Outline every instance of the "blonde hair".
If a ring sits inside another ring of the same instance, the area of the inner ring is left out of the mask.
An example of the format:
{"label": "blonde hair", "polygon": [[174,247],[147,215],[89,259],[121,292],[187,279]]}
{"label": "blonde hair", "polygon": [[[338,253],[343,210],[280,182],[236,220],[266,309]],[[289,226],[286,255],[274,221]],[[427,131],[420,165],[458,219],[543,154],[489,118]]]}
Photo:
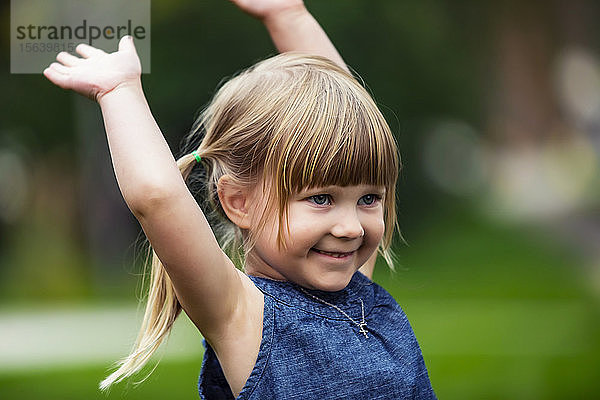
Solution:
{"label": "blonde hair", "polygon": [[[260,62],[229,80],[220,88],[209,105],[201,113],[184,144],[186,154],[176,161],[191,191],[195,194],[223,248],[232,256],[243,260],[242,249],[247,253],[254,245],[254,235],[262,229],[270,212],[278,211],[279,221],[278,244],[284,246],[285,218],[289,197],[302,189],[332,185],[343,186],[365,184],[385,187],[384,208],[385,232],[378,251],[393,268],[390,250],[393,234],[397,227],[395,205],[395,186],[400,165],[396,144],[388,124],[369,94],[352,76],[328,59],[296,53],[284,53]],[[168,334],[181,309],[171,282],[157,256],[153,254],[150,288],[144,319],[132,353],[120,362],[120,367],[99,385],[103,389],[139,371]],[[244,232],[228,220],[219,202],[216,184],[223,175],[229,175],[236,183],[248,187],[261,184],[268,195],[268,204],[256,229]],[[191,150],[197,151],[202,158],[200,167]]]}

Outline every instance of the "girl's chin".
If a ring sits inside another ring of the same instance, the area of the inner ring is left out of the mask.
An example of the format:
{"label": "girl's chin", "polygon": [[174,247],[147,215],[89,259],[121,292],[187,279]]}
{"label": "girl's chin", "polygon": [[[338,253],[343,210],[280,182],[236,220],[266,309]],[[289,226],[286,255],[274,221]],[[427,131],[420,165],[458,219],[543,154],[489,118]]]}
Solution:
{"label": "girl's chin", "polygon": [[328,274],[329,276],[307,282],[304,286],[310,289],[331,292],[339,291],[344,289],[349,283],[355,271],[350,272],[349,270],[348,273],[342,274],[338,272],[334,273]]}

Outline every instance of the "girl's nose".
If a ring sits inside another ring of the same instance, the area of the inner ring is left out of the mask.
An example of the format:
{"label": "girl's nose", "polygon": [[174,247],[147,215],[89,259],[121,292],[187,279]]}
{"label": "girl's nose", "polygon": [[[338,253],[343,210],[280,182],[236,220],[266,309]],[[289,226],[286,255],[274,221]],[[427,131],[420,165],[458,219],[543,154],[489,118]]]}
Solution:
{"label": "girl's nose", "polygon": [[352,239],[364,236],[364,230],[360,221],[356,213],[344,213],[336,220],[331,230],[332,235],[336,237],[345,238],[350,238]]}

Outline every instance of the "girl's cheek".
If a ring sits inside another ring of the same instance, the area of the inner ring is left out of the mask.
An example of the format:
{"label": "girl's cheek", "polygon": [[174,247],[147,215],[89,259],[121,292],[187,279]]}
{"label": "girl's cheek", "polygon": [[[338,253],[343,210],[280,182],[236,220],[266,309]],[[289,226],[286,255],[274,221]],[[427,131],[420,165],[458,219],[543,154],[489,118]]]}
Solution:
{"label": "girl's cheek", "polygon": [[373,227],[372,233],[375,239],[379,242],[382,238],[384,234],[385,230],[385,224],[382,218],[374,222]]}
{"label": "girl's cheek", "polygon": [[312,240],[315,236],[320,234],[317,225],[313,224],[302,223],[301,225],[297,225],[296,228],[291,230],[292,234],[295,240],[303,241],[302,240],[308,241]]}

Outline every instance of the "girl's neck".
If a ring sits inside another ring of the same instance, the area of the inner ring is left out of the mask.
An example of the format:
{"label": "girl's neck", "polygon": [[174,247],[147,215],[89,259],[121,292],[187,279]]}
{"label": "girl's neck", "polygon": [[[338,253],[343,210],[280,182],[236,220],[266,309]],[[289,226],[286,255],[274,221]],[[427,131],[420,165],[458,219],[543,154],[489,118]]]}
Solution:
{"label": "girl's neck", "polygon": [[275,279],[272,277],[265,274],[259,272],[251,273],[250,273],[246,271],[247,275],[251,275],[250,276],[262,278],[279,282],[286,282],[288,281],[284,278],[285,279]]}
{"label": "girl's neck", "polygon": [[269,265],[263,260],[252,252],[247,255],[244,266],[244,271],[249,275],[268,279],[278,281],[289,281],[285,277]]}

